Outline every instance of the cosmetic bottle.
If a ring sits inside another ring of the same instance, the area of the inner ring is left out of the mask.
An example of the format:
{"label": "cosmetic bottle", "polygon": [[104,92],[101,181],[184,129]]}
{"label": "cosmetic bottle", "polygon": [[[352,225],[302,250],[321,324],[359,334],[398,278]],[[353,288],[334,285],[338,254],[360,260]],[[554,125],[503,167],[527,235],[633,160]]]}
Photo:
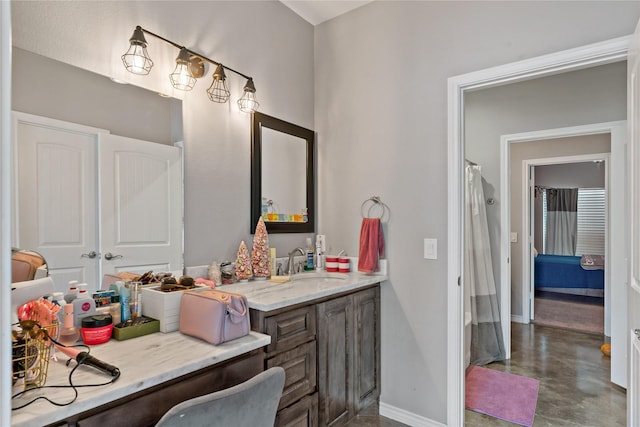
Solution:
{"label": "cosmetic bottle", "polygon": [[79,293],[77,298],[72,301],[74,317],[74,324],[76,328],[80,327],[82,318],[96,313],[95,302],[86,289],[80,289]]}
{"label": "cosmetic bottle", "polygon": [[74,308],[73,304],[65,304],[63,308],[64,308],[63,326],[59,334],[57,341],[64,345],[69,346],[75,344],[78,340],[80,336],[80,331],[74,325]]}
{"label": "cosmetic bottle", "polygon": [[121,317],[120,322],[124,322],[131,319],[130,302],[130,294],[129,290],[126,286],[122,286],[120,290],[120,299],[121,313]]}
{"label": "cosmetic bottle", "polygon": [[111,303],[109,307],[113,322],[114,325],[118,325],[121,321],[121,306],[119,300],[119,295],[114,295],[111,299]]}

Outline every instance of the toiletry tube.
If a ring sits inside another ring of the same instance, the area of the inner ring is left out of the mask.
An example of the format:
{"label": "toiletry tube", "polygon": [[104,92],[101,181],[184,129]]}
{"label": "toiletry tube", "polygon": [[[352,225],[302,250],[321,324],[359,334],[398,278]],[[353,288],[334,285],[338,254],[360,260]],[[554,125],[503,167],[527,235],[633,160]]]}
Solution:
{"label": "toiletry tube", "polygon": [[326,271],[329,272],[338,272],[339,270],[339,264],[338,262],[339,258],[335,256],[326,256]]}
{"label": "toiletry tube", "polygon": [[341,273],[349,273],[350,271],[350,259],[347,257],[339,257],[338,260],[338,271]]}

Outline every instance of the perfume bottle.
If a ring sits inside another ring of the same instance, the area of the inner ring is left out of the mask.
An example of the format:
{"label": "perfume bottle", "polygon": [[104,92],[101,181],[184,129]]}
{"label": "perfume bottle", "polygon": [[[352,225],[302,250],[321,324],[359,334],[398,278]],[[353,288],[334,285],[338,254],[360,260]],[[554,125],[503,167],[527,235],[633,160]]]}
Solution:
{"label": "perfume bottle", "polygon": [[78,340],[80,336],[80,331],[74,325],[74,304],[65,304],[64,307],[64,320],[63,327],[60,331],[57,341],[65,346],[69,346],[75,344]]}

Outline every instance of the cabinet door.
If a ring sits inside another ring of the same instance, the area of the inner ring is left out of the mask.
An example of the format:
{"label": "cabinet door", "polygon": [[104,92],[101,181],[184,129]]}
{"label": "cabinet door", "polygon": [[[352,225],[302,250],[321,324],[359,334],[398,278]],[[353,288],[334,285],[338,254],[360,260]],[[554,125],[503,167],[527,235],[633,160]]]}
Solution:
{"label": "cabinet door", "polygon": [[380,289],[377,287],[353,294],[353,303],[355,320],[354,341],[354,371],[355,377],[354,381],[353,396],[356,414],[361,410],[377,400],[380,392]]}
{"label": "cabinet door", "polygon": [[317,305],[318,337],[318,354],[319,426],[344,425],[354,414],[352,393],[353,370],[353,307],[351,295],[321,303]]}

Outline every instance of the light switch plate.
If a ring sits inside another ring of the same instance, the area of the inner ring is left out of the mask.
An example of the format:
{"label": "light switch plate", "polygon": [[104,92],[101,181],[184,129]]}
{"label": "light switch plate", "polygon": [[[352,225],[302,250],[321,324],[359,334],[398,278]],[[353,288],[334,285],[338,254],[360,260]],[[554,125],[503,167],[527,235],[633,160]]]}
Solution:
{"label": "light switch plate", "polygon": [[424,238],[424,259],[437,259],[437,239],[428,238]]}
{"label": "light switch plate", "polygon": [[516,232],[511,232],[510,235],[510,242],[513,243],[519,242],[518,241],[518,233]]}

